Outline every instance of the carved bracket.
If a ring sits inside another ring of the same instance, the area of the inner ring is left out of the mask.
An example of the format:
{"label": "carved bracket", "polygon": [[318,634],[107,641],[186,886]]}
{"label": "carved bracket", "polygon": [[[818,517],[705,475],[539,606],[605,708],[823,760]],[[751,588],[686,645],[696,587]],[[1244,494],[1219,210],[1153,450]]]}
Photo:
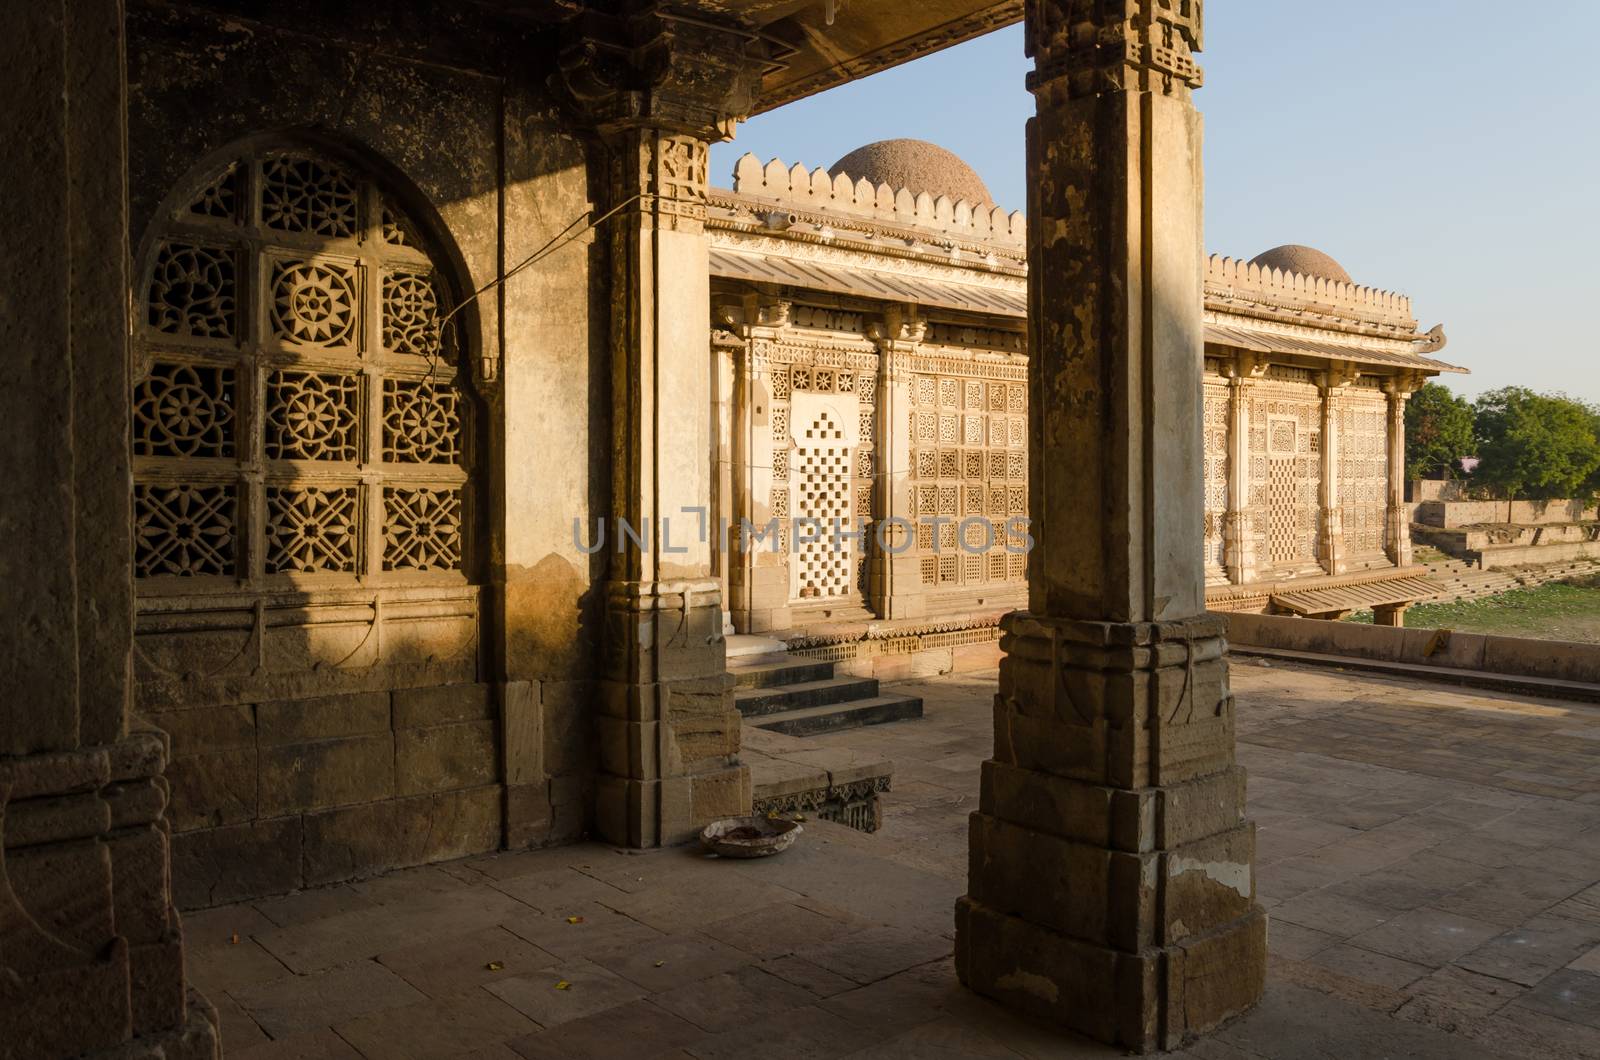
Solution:
{"label": "carved bracket", "polygon": [[702,18],[689,19],[652,3],[624,16],[591,12],[566,24],[551,87],[577,106],[580,120],[605,135],[646,126],[703,140],[730,139],[735,125],[754,110],[766,46],[757,35],[733,23],[717,24]]}

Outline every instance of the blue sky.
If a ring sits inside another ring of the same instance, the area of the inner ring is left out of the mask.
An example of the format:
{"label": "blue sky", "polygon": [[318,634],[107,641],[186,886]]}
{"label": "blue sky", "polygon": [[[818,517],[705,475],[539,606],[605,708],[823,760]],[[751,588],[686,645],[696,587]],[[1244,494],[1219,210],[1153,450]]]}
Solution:
{"label": "blue sky", "polygon": [[[1548,0],[1534,8],[1492,0],[1229,0],[1207,5],[1206,87],[1195,96],[1205,118],[1207,249],[1244,258],[1284,242],[1312,244],[1337,258],[1358,282],[1407,293],[1423,329],[1443,321],[1451,342],[1441,357],[1472,369],[1473,376],[1445,376],[1446,385],[1469,396],[1504,385],[1524,385],[1600,402],[1600,331],[1593,313],[1600,281],[1600,81],[1591,52],[1600,35],[1600,1]],[[959,154],[977,170],[1003,207],[1025,206],[1022,131],[1033,101],[1025,91],[1021,28],[1014,27],[755,118],[741,128],[735,141],[712,148],[713,181],[725,187],[740,153],[827,166],[861,143],[901,136],[932,140]]]}

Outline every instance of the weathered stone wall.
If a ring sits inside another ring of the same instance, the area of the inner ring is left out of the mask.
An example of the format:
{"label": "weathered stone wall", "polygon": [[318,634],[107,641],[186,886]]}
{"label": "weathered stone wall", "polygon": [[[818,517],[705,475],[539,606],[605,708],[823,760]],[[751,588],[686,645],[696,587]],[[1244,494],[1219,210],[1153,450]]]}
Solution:
{"label": "weathered stone wall", "polygon": [[[593,239],[586,237],[475,301],[458,316],[473,484],[462,575],[395,586],[310,581],[289,591],[140,595],[136,664],[138,708],[171,736],[173,867],[179,905],[207,905],[490,849],[575,839],[589,824],[594,772],[591,701],[602,555],[584,556],[573,541],[573,519],[591,524],[607,483],[604,328],[591,323],[604,292]],[[128,9],[130,234],[137,278],[169,196],[192,174],[263,134],[283,137],[354,159],[397,195],[437,248],[457,297],[478,289],[547,242],[590,206],[589,149],[566,128],[542,82],[544,43],[474,12],[407,3],[355,14],[299,4],[269,5],[258,22],[192,5],[133,4]]]}
{"label": "weathered stone wall", "polygon": [[1487,523],[1509,523],[1533,525],[1546,525],[1595,520],[1600,517],[1595,505],[1578,500],[1557,499],[1540,501],[1454,501],[1428,500],[1416,505],[1414,519],[1426,525],[1451,528]]}

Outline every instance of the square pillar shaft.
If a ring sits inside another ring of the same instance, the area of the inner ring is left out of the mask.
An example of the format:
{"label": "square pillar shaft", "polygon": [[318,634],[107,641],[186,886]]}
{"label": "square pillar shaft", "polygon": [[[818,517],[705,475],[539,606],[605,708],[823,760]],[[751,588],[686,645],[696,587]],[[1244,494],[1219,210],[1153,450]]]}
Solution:
{"label": "square pillar shaft", "polygon": [[601,756],[596,822],[608,841],[639,847],[687,840],[710,819],[742,811],[750,804],[748,770],[737,763],[740,729],[725,664],[720,580],[711,564],[711,381],[708,247],[702,232],[708,142],[692,135],[649,127],[627,130],[609,140],[614,175],[612,205],[629,202],[613,221],[613,506],[618,534],[606,599],[599,733]]}
{"label": "square pillar shaft", "polygon": [[957,905],[957,970],[969,988],[1104,1041],[1140,1051],[1175,1046],[1251,1006],[1265,985],[1265,917],[1255,900],[1253,827],[1244,818],[1244,774],[1234,763],[1234,706],[1228,683],[1222,620],[1203,611],[1201,378],[1203,360],[1200,123],[1189,93],[1199,83],[1200,5],[1150,0],[1091,5],[1064,0],[1032,0],[1025,11],[1037,114],[1029,126],[1031,512],[1034,516],[1029,609],[1005,620],[993,759],[984,765],[979,810],[971,820],[969,892]]}
{"label": "square pillar shaft", "polygon": [[1404,499],[1405,455],[1405,406],[1416,381],[1408,377],[1397,377],[1385,386],[1388,402],[1386,435],[1388,468],[1385,519],[1385,548],[1390,559],[1398,567],[1412,566],[1412,548],[1409,513]]}
{"label": "square pillar shaft", "polygon": [[751,111],[758,64],[746,54],[751,35],[707,21],[685,18],[661,5],[642,4],[613,19],[577,20],[558,61],[566,90],[594,124],[603,178],[611,284],[612,549],[604,607],[597,728],[600,756],[595,815],[599,832],[611,843],[646,847],[689,840],[708,820],[748,812],[751,798],[748,768],[738,763],[740,724],[725,663],[721,583],[713,563],[709,517],[713,508],[709,248],[704,235],[709,141],[727,137],[735,120]]}
{"label": "square pillar shaft", "polygon": [[8,486],[7,547],[0,559],[8,606],[0,609],[0,695],[0,989],[0,1056],[218,1057],[216,1012],[186,987],[181,924],[171,898],[164,739],[130,717],[133,622],[128,235],[124,13],[120,0],[42,0],[10,7],[0,53],[8,87],[0,127],[13,156],[0,213],[8,238],[0,249],[0,267],[9,295],[0,330],[6,357],[0,395],[0,469]]}

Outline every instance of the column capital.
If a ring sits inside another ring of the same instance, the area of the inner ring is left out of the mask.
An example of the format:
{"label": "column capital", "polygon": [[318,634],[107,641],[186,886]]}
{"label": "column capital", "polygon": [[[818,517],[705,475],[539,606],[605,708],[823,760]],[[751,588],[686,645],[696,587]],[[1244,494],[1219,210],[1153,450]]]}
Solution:
{"label": "column capital", "polygon": [[1357,381],[1361,374],[1360,370],[1354,364],[1347,362],[1337,362],[1319,375],[1318,386],[1325,397],[1334,397],[1346,390]]}
{"label": "column capital", "polygon": [[766,49],[758,35],[735,24],[720,24],[679,14],[660,4],[647,4],[627,14],[613,15],[591,11],[565,25],[552,85],[581,110],[581,119],[605,137],[645,128],[707,141],[730,139],[735,126],[753,111],[759,88],[761,61]]}
{"label": "column capital", "polygon": [[1037,66],[1028,79],[1029,91],[1064,91],[1068,99],[1122,91],[1144,91],[1184,97],[1203,84],[1203,73],[1193,56],[1203,49],[1203,0],[1027,0],[1025,49]]}
{"label": "column capital", "polygon": [[1270,365],[1267,359],[1262,354],[1251,351],[1240,351],[1232,359],[1224,359],[1222,363],[1222,372],[1234,385],[1241,385],[1247,381],[1264,377]]}
{"label": "column capital", "polygon": [[793,303],[786,300],[752,294],[744,296],[739,302],[725,302],[718,305],[714,312],[717,323],[731,330],[743,338],[775,338],[787,328],[790,322]]}
{"label": "column capital", "polygon": [[920,316],[916,306],[891,305],[886,308],[881,319],[869,325],[867,331],[868,338],[875,342],[883,354],[915,352],[925,338],[928,322]]}
{"label": "column capital", "polygon": [[1425,379],[1414,373],[1408,372],[1404,372],[1385,378],[1382,383],[1382,389],[1390,398],[1402,403],[1408,399],[1415,390],[1425,383]]}

